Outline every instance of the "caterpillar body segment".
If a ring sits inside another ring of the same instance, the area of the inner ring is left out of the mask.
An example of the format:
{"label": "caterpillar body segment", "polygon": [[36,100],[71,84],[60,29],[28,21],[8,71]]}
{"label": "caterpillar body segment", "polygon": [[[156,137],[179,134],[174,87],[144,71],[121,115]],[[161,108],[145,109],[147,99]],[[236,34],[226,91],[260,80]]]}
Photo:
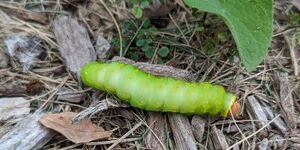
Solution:
{"label": "caterpillar body segment", "polygon": [[200,115],[204,114],[215,115],[221,115],[226,117],[236,98],[234,95],[225,91],[224,87],[218,85],[214,85],[207,82],[187,82],[173,78],[156,76],[145,72],[132,65],[127,64],[120,62],[103,63],[101,62],[93,62],[84,66],[81,71],[81,77],[85,85],[104,91],[117,95],[122,100],[128,102],[131,106],[151,111],[176,112],[186,114],[196,114]]}

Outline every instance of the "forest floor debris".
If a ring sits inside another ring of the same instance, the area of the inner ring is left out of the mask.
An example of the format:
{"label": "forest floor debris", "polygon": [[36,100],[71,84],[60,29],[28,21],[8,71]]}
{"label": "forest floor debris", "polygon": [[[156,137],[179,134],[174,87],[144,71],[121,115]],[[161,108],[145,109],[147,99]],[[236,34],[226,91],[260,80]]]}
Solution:
{"label": "forest floor debris", "polygon": [[[0,2],[0,101],[4,98],[14,99],[18,97],[24,98],[26,102],[26,111],[22,112],[23,116],[16,120],[7,118],[0,122],[0,148],[29,149],[37,148],[48,149],[68,149],[72,148],[83,149],[142,149],[146,148],[165,149],[177,149],[181,148],[200,149],[226,148],[243,149],[259,148],[264,149],[299,149],[300,97],[299,76],[299,45],[293,45],[298,40],[300,19],[299,12],[299,0],[287,1],[274,0],[274,36],[267,56],[264,61],[255,71],[247,72],[242,65],[237,53],[233,38],[225,24],[218,18],[211,14],[200,12],[194,13],[180,1],[161,3],[156,0],[153,6],[146,8],[142,18],[137,19],[131,15],[131,4],[126,1],[88,1],[78,0],[53,2],[51,0],[21,3],[16,0],[7,0]],[[133,108],[116,101],[116,96],[84,87],[79,79],[79,71],[84,63],[97,59],[104,61],[121,61],[136,65],[141,69],[157,75],[169,76],[190,81],[209,81],[223,85],[237,96],[242,108],[240,116],[233,118],[227,118],[200,116],[185,116],[162,113],[155,113]],[[106,133],[102,140],[86,141],[68,140],[66,134],[60,134],[42,126],[38,121],[44,114],[70,112],[75,113],[67,118],[67,125],[78,123],[82,120],[90,120],[92,128],[99,128]]]}

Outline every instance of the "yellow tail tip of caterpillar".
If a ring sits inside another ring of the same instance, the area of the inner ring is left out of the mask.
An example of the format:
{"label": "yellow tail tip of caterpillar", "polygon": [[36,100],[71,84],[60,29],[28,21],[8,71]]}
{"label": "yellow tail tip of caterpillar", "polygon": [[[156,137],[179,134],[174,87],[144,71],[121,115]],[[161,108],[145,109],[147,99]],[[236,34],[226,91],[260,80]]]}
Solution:
{"label": "yellow tail tip of caterpillar", "polygon": [[[230,93],[229,92],[225,101],[225,104],[224,109],[222,113],[222,116],[226,118],[226,117],[231,116],[231,114],[233,106],[235,107],[237,104],[235,104],[236,100],[236,96]],[[238,113],[237,111],[236,113]]]}

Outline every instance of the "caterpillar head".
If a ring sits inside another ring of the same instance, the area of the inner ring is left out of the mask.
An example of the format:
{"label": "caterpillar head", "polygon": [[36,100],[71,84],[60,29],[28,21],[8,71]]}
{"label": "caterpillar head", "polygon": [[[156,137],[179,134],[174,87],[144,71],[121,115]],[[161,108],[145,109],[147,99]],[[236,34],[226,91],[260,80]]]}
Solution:
{"label": "caterpillar head", "polygon": [[99,62],[91,62],[93,63],[89,63],[85,65],[84,65],[80,72],[80,76],[84,84],[88,86],[92,86],[95,85],[95,81],[97,81],[97,75],[96,73],[98,69],[99,71],[99,67],[103,66],[101,65],[94,65],[97,64],[102,64]]}

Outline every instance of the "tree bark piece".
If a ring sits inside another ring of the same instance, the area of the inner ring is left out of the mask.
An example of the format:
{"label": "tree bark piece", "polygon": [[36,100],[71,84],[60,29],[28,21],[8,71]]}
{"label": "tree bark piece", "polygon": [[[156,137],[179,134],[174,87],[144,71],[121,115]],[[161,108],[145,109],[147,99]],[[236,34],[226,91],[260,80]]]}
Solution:
{"label": "tree bark piece", "polygon": [[268,119],[261,105],[256,98],[253,95],[248,97],[246,102],[246,106],[253,117],[254,119],[258,120],[260,120],[256,122],[257,126],[260,128],[264,126],[268,121]]}
{"label": "tree bark piece", "polygon": [[46,143],[54,136],[54,132],[41,126],[39,122],[38,122],[40,118],[45,114],[43,113],[37,112],[35,113],[27,116],[27,117],[20,121],[18,123],[12,130],[3,136],[0,140],[0,148],[4,150],[27,150],[38,149],[40,148]]}
{"label": "tree bark piece", "polygon": [[20,8],[15,7],[7,5],[1,4],[0,5],[1,10],[2,10],[8,14],[12,15],[24,20],[28,21],[32,21],[40,23],[44,25],[48,24],[49,22],[49,20],[47,16],[40,13],[34,12]]}
{"label": "tree bark piece", "polygon": [[193,134],[198,143],[201,143],[202,139],[205,129],[206,120],[203,119],[199,116],[193,116],[191,123],[192,127]]}
{"label": "tree bark piece", "polygon": [[14,68],[22,68],[22,72],[26,72],[36,65],[39,56],[46,50],[42,48],[41,44],[42,40],[34,36],[24,35],[20,33],[11,33],[6,36],[6,37],[4,41],[6,48],[7,53],[11,60],[11,66]]}
{"label": "tree bark piece", "polygon": [[59,48],[60,53],[65,60],[67,66],[70,70],[72,72],[76,74],[77,74],[78,80],[80,76],[80,70],[83,66],[85,64],[91,61],[96,59],[96,54],[87,32],[85,28],[79,24],[77,20],[69,17],[63,16],[64,17],[59,17],[55,19],[54,24],[54,31]]}
{"label": "tree bark piece", "polygon": [[191,81],[195,79],[194,78],[193,74],[185,70],[175,68],[171,66],[155,64],[152,64],[140,62],[135,62],[129,59],[122,57],[118,57],[118,56],[111,59],[114,61],[122,61],[126,63],[131,64],[136,66],[140,69],[146,72],[156,75],[160,76],[164,76],[173,77],[177,79],[187,80]]}
{"label": "tree bark piece", "polygon": [[[251,115],[255,120],[260,120],[255,122],[259,129],[260,128],[261,128],[268,123],[268,118],[263,108],[263,107],[255,97],[255,96],[251,95],[253,96],[248,96],[246,102],[246,106],[249,111],[249,112]],[[263,136],[268,135],[268,130],[272,127],[268,126],[262,130],[259,134],[259,135]]]}
{"label": "tree bark piece", "polygon": [[16,97],[21,96],[19,97],[26,96],[27,94],[26,87],[16,82],[10,82],[0,85],[0,96],[3,97]]}
{"label": "tree bark piece", "polygon": [[97,58],[102,59],[107,59],[107,58],[109,54],[109,50],[111,46],[109,42],[103,37],[104,36],[100,34],[98,35],[97,36],[95,47],[97,55]]}
{"label": "tree bark piece", "polygon": [[[281,117],[275,120],[274,121],[272,124],[273,125],[278,129],[282,132],[281,133],[285,134],[288,130],[288,128],[286,124]],[[270,107],[265,107],[267,106],[263,107],[264,111],[266,115],[269,120],[274,118],[274,117],[278,115],[279,114],[276,114],[272,111]]]}
{"label": "tree bark piece", "polygon": [[173,113],[169,113],[168,118],[169,116],[169,122],[172,129],[172,132],[174,137],[176,148],[176,149],[183,150],[197,150],[197,147],[195,139],[192,132],[192,128],[187,117],[180,114]]}
{"label": "tree bark piece", "polygon": [[4,51],[0,50],[0,69],[3,68],[7,68],[8,66],[8,62],[9,64],[8,59],[8,58]]}
{"label": "tree bark piece", "polygon": [[265,138],[265,140],[264,138],[258,146],[258,150],[268,150],[268,144],[269,142],[267,138]]}
{"label": "tree bark piece", "polygon": [[2,137],[3,136],[7,133],[12,130],[13,126],[11,125],[2,125],[0,128],[0,140]]}
{"label": "tree bark piece", "polygon": [[300,9],[300,0],[292,0],[291,2],[299,11]]}
{"label": "tree bark piece", "polygon": [[23,117],[28,114],[29,114],[30,110],[30,104],[25,98],[21,97],[13,97],[9,98],[0,98],[0,121],[5,121],[9,119],[14,118],[14,119]]}
{"label": "tree bark piece", "polygon": [[163,150],[167,148],[167,144],[166,146],[167,141],[165,141],[167,137],[166,132],[167,129],[166,128],[167,123],[166,114],[151,112],[150,112],[148,117],[147,120],[147,124],[148,122],[150,129],[153,131],[149,131],[148,135],[147,133],[145,144],[146,142],[146,147],[150,149],[161,150]]}
{"label": "tree bark piece", "polygon": [[229,147],[227,142],[226,141],[226,140],[225,136],[222,131],[215,126],[213,126],[212,129],[212,138],[215,148],[216,149],[221,150],[225,150]]}
{"label": "tree bark piece", "polygon": [[[282,136],[278,134],[271,134],[268,138],[269,143],[267,144],[275,150],[276,149],[284,150],[287,149],[288,143],[288,141]],[[299,141],[299,137],[297,140]],[[291,149],[293,149],[292,147]]]}
{"label": "tree bark piece", "polygon": [[291,130],[296,129],[297,127],[297,119],[295,113],[294,101],[292,95],[291,88],[289,83],[288,74],[286,73],[278,73],[277,76],[279,82],[280,92],[280,101],[277,102],[280,104],[280,108],[281,112],[282,113],[287,124]]}
{"label": "tree bark piece", "polygon": [[62,87],[58,92],[57,95],[58,95],[57,99],[63,101],[65,101],[73,103],[78,103],[84,100],[85,95],[84,92],[78,92],[66,87]]}
{"label": "tree bark piece", "polygon": [[[249,96],[246,102],[246,105],[251,114],[254,118],[255,119],[262,121],[260,122],[256,122],[256,123],[258,126],[260,128],[265,125],[268,121],[273,119],[276,116],[273,111],[272,111],[270,106],[269,106],[265,103],[261,103],[254,97],[256,96]],[[283,118],[279,118],[275,120],[272,123],[273,127],[274,126],[282,132],[283,134],[287,132],[288,130],[286,123],[281,119]],[[270,129],[270,127],[266,127],[269,129]]]}

